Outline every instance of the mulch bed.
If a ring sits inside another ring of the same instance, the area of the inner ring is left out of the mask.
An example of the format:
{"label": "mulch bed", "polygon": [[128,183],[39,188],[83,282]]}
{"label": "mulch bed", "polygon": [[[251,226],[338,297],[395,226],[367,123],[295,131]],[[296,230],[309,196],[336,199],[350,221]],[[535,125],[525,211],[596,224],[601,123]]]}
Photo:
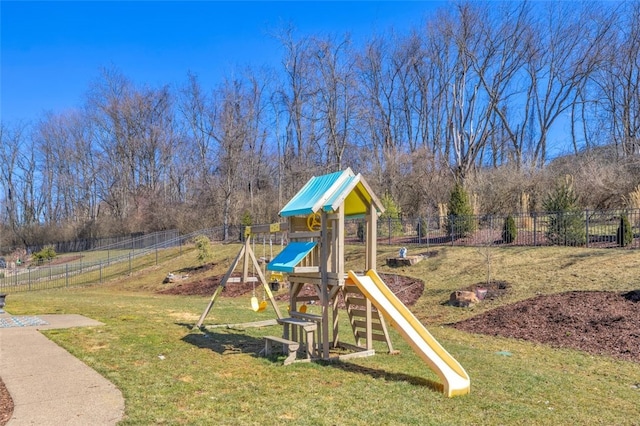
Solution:
{"label": "mulch bed", "polygon": [[[175,283],[168,288],[158,291],[159,294],[174,295],[183,295],[212,296],[225,275],[218,275],[216,276],[204,277],[199,279]],[[220,296],[231,297],[237,297],[252,293],[255,286],[256,291],[261,288],[259,283],[244,283],[228,283],[222,292]],[[242,273],[233,273],[231,277],[241,277]]]}
{"label": "mulch bed", "polygon": [[[524,339],[562,348],[572,348],[598,355],[604,355],[640,363],[640,290],[623,293],[603,292],[570,292],[562,294],[541,296],[498,308],[450,326],[467,332]],[[424,282],[406,276],[391,274],[381,274],[384,281],[406,306],[413,306],[424,290]],[[215,276],[177,284],[159,292],[163,294],[211,296],[219,284],[223,276]],[[480,282],[462,289],[472,291],[486,289],[485,301],[499,298],[509,291],[511,284],[504,281]],[[255,285],[249,283],[229,283],[220,295],[224,297],[243,297],[252,294]],[[285,289],[275,293],[276,300],[283,301],[289,296]],[[316,294],[312,286],[306,284],[302,291],[303,295]],[[260,285],[255,284],[256,295],[262,296]]]}
{"label": "mulch bed", "polygon": [[0,426],[4,426],[10,419],[13,413],[14,407],[13,401],[1,378],[0,379]]}
{"label": "mulch bed", "polygon": [[[424,282],[420,280],[400,275],[390,274],[380,274],[387,285],[398,297],[406,306],[412,306],[422,294],[424,290]],[[172,287],[159,291],[160,294],[181,295],[189,295],[212,296],[224,275],[208,277],[182,283],[176,283]],[[250,295],[255,291],[258,296],[262,297],[262,286],[258,283],[228,283],[221,293],[221,297],[240,297]],[[274,296],[276,300],[283,301],[288,299],[288,292],[285,290],[280,290]],[[311,285],[306,284],[301,291],[301,295],[315,295],[315,291]],[[231,275],[237,277],[242,276],[238,272]]]}
{"label": "mulch bed", "polygon": [[528,340],[549,345],[553,347],[578,349],[595,355],[603,355],[634,362],[640,362],[640,302],[640,290],[621,293],[596,291],[576,291],[553,295],[543,295],[507,306],[500,307],[451,326],[469,332]]}

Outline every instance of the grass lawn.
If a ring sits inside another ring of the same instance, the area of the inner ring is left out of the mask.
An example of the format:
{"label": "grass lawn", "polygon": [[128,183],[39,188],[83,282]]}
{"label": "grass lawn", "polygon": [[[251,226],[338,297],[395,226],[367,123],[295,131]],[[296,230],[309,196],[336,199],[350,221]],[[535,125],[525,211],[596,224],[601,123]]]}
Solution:
{"label": "grass lawn", "polygon": [[[433,250],[438,254],[411,267],[391,269],[384,266],[384,258],[396,255],[398,247],[379,247],[378,271],[416,276],[426,281],[424,294],[411,309],[437,339],[462,364],[471,377],[471,394],[449,399],[430,387],[438,379],[395,331],[391,331],[394,345],[401,355],[387,355],[381,345],[377,356],[338,363],[301,363],[283,367],[280,359],[267,359],[256,356],[263,345],[262,335],[280,334],[280,327],[237,329],[215,328],[206,333],[191,329],[209,300],[203,297],[157,295],[166,274],[197,265],[195,251],[184,251],[182,255],[122,279],[94,286],[11,294],[6,308],[13,314],[78,313],[106,323],[103,327],[47,331],[49,337],[113,382],[125,394],[126,416],[121,424],[208,424],[235,425],[268,424],[348,425],[381,424],[389,425],[572,424],[637,424],[640,401],[640,365],[523,341],[465,333],[445,325],[499,306],[543,294],[575,290],[638,290],[639,255],[637,251],[564,248],[497,248],[491,251],[490,278],[507,281],[511,287],[505,297],[465,309],[443,305],[452,291],[487,280],[487,251],[462,247],[412,248],[410,255]],[[257,321],[276,317],[270,308],[260,314],[252,312],[248,296],[234,299],[222,297],[216,304],[204,324]],[[215,245],[215,267],[209,274],[223,274],[238,250],[239,245]],[[362,247],[347,247],[347,267],[362,269]],[[348,341],[348,327],[342,327],[342,339]]]}

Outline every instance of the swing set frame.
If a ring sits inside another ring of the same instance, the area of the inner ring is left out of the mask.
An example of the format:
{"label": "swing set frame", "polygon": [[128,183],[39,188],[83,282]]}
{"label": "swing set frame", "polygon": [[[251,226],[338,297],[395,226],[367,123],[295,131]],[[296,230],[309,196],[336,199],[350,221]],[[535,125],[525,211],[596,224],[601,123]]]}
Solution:
{"label": "swing set frame", "polygon": [[[257,234],[262,233],[273,233],[286,231],[280,222],[275,224],[264,225],[253,227],[246,227],[244,235],[245,239],[244,244],[233,261],[210,300],[195,326],[197,328],[201,328],[204,321],[214,305],[220,294],[224,289],[228,283],[239,282],[253,282],[254,287],[251,301],[252,309],[257,312],[263,311],[266,307],[266,300],[259,302],[255,294],[255,283],[259,282],[271,305],[275,312],[277,319],[282,319],[283,317],[273,295],[273,294],[251,246],[252,237]],[[230,277],[240,262],[241,258],[243,260],[242,277],[238,278]],[[250,264],[258,278],[249,276],[249,269]]]}

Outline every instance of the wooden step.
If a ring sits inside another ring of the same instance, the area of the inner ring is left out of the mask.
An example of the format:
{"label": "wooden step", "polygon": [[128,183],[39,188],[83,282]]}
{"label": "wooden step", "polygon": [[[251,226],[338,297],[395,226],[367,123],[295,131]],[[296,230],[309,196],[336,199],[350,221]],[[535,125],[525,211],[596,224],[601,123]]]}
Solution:
{"label": "wooden step", "polygon": [[265,336],[265,346],[263,352],[265,356],[270,356],[272,353],[272,347],[273,343],[278,343],[282,345],[282,351],[287,357],[284,362],[284,365],[288,365],[296,361],[296,357],[297,351],[300,345],[298,342],[292,341],[281,337],[273,336]]}

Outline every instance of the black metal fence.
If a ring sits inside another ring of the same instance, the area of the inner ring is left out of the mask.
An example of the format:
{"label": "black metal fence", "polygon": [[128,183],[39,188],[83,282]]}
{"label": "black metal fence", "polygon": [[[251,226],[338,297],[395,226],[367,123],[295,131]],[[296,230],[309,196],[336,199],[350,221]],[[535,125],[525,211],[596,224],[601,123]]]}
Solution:
{"label": "black metal fence", "polygon": [[[65,253],[64,264],[55,258],[40,264],[7,262],[7,268],[0,268],[0,293],[9,293],[86,285],[100,283],[113,278],[130,274],[136,270],[156,264],[176,253],[167,249],[181,249],[184,245],[193,242],[194,238],[200,235],[205,235],[213,242],[223,242],[228,234],[227,241],[242,241],[244,227],[238,226],[224,227],[220,226],[201,230],[190,234],[180,235],[175,231],[166,231],[143,235],[131,235],[129,239],[119,238],[106,244],[104,239],[92,249],[85,251],[75,259],[68,253],[75,253],[74,249]],[[279,233],[255,238],[254,245],[262,245],[256,252],[262,250],[269,257],[275,249],[275,245],[286,245],[286,234]]]}
{"label": "black metal fence", "polygon": [[[180,237],[180,231],[175,229],[146,234],[138,233],[120,236],[88,239],[80,239],[69,241],[64,241],[45,245],[51,245],[57,253],[68,253],[85,251],[108,250],[138,250],[162,244],[163,242],[174,241]],[[35,245],[28,247],[28,251],[32,253],[41,250],[44,245]]]}
{"label": "black metal fence", "polygon": [[[438,245],[473,246],[499,245],[506,246],[538,246],[559,245],[598,248],[618,248],[635,249],[640,248],[640,208],[627,210],[585,211],[570,213],[539,213],[512,215],[514,232],[508,235],[504,233],[507,216],[494,215],[427,217],[408,220],[381,218],[378,223],[378,244],[434,246]],[[201,230],[187,235],[179,235],[174,231],[144,235],[139,235],[93,248],[94,256],[89,250],[76,260],[58,264],[53,261],[39,265],[12,265],[0,270],[0,293],[15,292],[75,286],[99,283],[111,278],[129,274],[134,270],[156,264],[172,255],[170,248],[181,248],[199,235],[204,235],[214,242],[231,241],[241,241],[243,237],[243,226],[219,227]],[[279,233],[254,237],[253,244],[264,246],[260,249],[269,257],[275,249],[275,245],[282,246],[287,243],[286,234]],[[357,244],[364,240],[364,220],[349,220],[346,224],[346,243]]]}
{"label": "black metal fence", "polygon": [[[503,235],[507,215],[480,215],[460,217],[446,216],[425,217],[409,220],[381,218],[378,223],[378,239],[380,244],[399,245],[445,245],[468,246],[503,245],[522,246],[544,246],[555,245],[600,248],[640,248],[640,209],[629,209],[625,210],[587,210],[569,213],[548,212],[511,215],[515,226],[515,235]],[[350,220],[346,226],[346,237],[349,243],[357,243],[363,240],[364,220]],[[630,241],[624,238],[624,227],[620,225],[624,215],[630,229]]]}

